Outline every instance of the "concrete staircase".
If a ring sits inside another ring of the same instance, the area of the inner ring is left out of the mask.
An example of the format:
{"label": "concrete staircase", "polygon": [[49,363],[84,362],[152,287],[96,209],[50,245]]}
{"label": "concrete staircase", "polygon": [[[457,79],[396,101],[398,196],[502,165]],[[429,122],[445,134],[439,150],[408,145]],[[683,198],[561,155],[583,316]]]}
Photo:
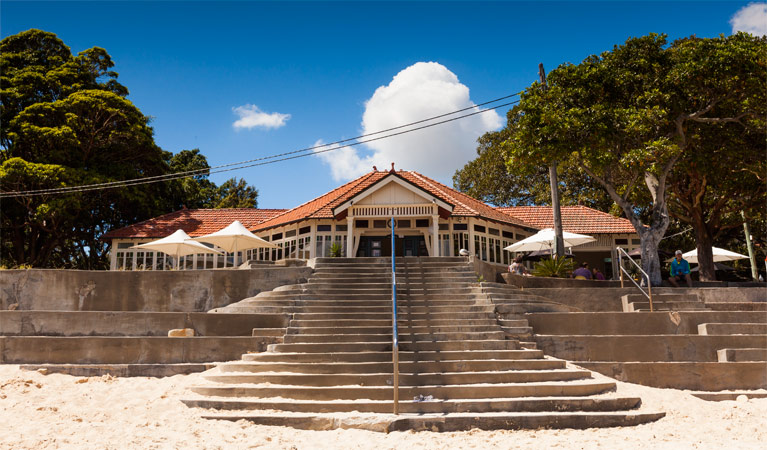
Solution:
{"label": "concrete staircase", "polygon": [[[698,299],[697,294],[659,294],[653,295],[653,311],[702,311],[709,310],[708,305]],[[622,304],[624,312],[650,312],[650,304],[648,298],[642,294],[629,294],[621,297]]]}
{"label": "concrete staircase", "polygon": [[192,389],[199,397],[183,400],[188,406],[216,410],[203,412],[205,418],[229,420],[246,419],[260,424],[289,426],[308,429],[361,428],[379,431],[414,430],[454,431],[475,428],[576,428],[635,425],[662,418],[664,413],[636,411],[642,400],[615,395],[615,382],[595,380],[589,371],[567,367],[566,361],[544,357],[540,350],[521,347],[511,334],[529,335],[527,322],[496,318],[496,304],[476,281],[476,276],[464,258],[399,258],[397,262],[398,310],[400,353],[400,415],[392,414],[392,376],[391,285],[390,260],[378,258],[352,259],[319,258],[307,283],[276,289],[211,312],[287,313],[292,315],[283,343],[270,345],[266,352],[245,354],[240,361],[225,363],[206,373],[209,383]]}

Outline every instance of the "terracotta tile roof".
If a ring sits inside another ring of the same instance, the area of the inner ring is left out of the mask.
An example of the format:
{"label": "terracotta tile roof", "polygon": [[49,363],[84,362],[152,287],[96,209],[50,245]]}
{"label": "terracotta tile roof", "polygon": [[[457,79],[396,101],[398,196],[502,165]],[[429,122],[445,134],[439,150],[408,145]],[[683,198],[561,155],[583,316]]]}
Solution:
{"label": "terracotta tile roof", "polygon": [[285,209],[269,209],[236,208],[232,209],[183,209],[106,233],[101,239],[108,240],[119,238],[161,238],[169,235],[179,229],[183,230],[192,237],[202,236],[219,230],[231,224],[234,220],[238,220],[249,230],[254,230],[256,225],[286,211]]}
{"label": "terracotta tile roof", "polygon": [[[636,233],[635,229],[629,220],[622,218],[617,218],[609,214],[584,206],[563,206],[561,209],[563,230],[570,232],[584,234]],[[549,228],[553,227],[553,218],[551,206],[521,206],[519,207],[498,207],[497,210],[528,224],[537,229]]]}
{"label": "terracotta tile roof", "polygon": [[[256,229],[261,230],[288,224],[307,219],[333,218],[333,208],[337,207],[390,174],[388,171],[375,171],[366,174],[306,203],[294,208],[259,225]],[[427,177],[413,171],[396,171],[396,175],[454,206],[452,216],[482,217],[499,222],[528,227],[528,225],[515,218],[497,211],[496,209]]]}

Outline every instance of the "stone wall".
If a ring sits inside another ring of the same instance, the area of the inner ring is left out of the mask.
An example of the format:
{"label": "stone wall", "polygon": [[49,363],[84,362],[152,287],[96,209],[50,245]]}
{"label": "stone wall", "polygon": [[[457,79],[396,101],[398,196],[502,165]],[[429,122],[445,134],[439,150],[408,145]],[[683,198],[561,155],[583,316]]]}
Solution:
{"label": "stone wall", "polygon": [[[622,311],[621,296],[629,294],[636,294],[640,292],[636,287],[566,288],[557,287],[553,288],[522,288],[523,292],[539,295],[560,303],[588,312],[613,312]],[[698,294],[699,301],[712,302],[762,302],[767,301],[767,290],[759,287],[685,288],[666,288],[660,287],[652,290],[654,296],[660,294]]]}
{"label": "stone wall", "polygon": [[103,311],[203,312],[235,302],[279,286],[304,282],[313,270],[308,267],[259,267],[245,270],[232,269],[182,271],[89,271],[40,269],[0,271],[0,309],[7,310],[15,305],[17,310]]}

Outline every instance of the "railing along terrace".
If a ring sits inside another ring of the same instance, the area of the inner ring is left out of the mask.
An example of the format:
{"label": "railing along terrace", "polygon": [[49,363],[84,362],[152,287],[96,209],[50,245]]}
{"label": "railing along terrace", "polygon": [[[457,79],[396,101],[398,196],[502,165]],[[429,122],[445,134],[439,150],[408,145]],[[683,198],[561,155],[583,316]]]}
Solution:
{"label": "railing along terrace", "polygon": [[437,214],[436,206],[432,204],[414,204],[412,205],[356,205],[351,208],[353,217],[391,217],[389,216],[405,217],[428,216]]}
{"label": "railing along terrace", "polygon": [[[636,286],[649,301],[650,312],[653,312],[653,304],[651,288],[651,283],[649,275],[632,259],[624,249],[620,247],[616,247],[618,255],[618,265],[620,272],[621,289],[624,287],[624,274]],[[636,282],[633,277],[623,266],[623,255],[634,265],[646,280],[647,292],[643,289],[641,285]]]}

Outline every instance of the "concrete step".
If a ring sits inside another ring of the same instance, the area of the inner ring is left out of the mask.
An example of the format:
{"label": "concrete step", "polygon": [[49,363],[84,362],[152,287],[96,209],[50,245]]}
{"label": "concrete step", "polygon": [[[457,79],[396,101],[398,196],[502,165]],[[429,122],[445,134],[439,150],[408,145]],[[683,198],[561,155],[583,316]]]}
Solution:
{"label": "concrete step", "polygon": [[[410,265],[433,264],[439,263],[446,264],[467,264],[467,258],[459,256],[420,257],[406,257],[395,257],[395,263],[398,265]],[[344,257],[335,258],[329,257],[318,257],[315,261],[316,265],[325,264],[331,265],[346,264],[391,264],[391,257],[354,257],[350,258]]]}
{"label": "concrete step", "polygon": [[[614,390],[616,386],[614,382],[601,382],[590,380],[577,380],[575,381],[535,383],[505,383],[483,384],[400,386],[399,393],[401,398],[411,398],[421,395],[426,396],[430,395],[437,399],[462,399],[574,396],[591,396]],[[191,391],[201,395],[221,397],[248,397],[271,398],[277,397],[306,400],[354,400],[359,399],[382,400],[392,400],[392,386],[317,386],[289,387],[278,385],[263,385],[259,386],[237,385],[233,386],[221,385],[192,386]]]}
{"label": "concrete step", "polygon": [[760,398],[767,398],[767,392],[762,391],[742,390],[731,392],[692,392],[689,394],[707,401],[730,401],[737,400],[739,396],[744,396],[749,399]]}
{"label": "concrete step", "polygon": [[[288,323],[290,328],[332,328],[340,331],[350,327],[391,327],[391,314],[388,319],[348,319],[326,320],[292,320]],[[412,320],[406,317],[398,319],[399,327],[445,327],[458,326],[462,327],[469,326],[493,326],[497,327],[497,323],[491,318],[475,319],[432,319]]]}
{"label": "concrete step", "polygon": [[[243,306],[285,306],[314,307],[321,306],[326,307],[330,306],[345,307],[367,306],[374,307],[392,307],[392,299],[378,300],[286,300],[269,300],[247,301],[239,302],[238,305]],[[403,299],[398,297],[397,303],[398,307],[419,307],[442,306],[491,306],[485,303],[479,303],[477,299],[461,300],[447,298],[442,300],[429,300]]]}
{"label": "concrete step", "polygon": [[[370,312],[362,313],[354,312],[332,313],[319,313],[315,312],[309,313],[298,312],[293,314],[293,320],[353,320],[357,319],[362,320],[391,320],[391,311],[385,312]],[[432,312],[417,312],[398,310],[398,320],[451,320],[457,317],[456,313]],[[495,316],[493,312],[465,312],[460,314],[461,318],[477,320],[488,319],[495,320]]]}
{"label": "concrete step", "polygon": [[[562,369],[550,369],[541,371],[528,371],[522,370],[506,371],[440,373],[420,373],[416,374],[400,373],[399,380],[401,387],[431,385],[457,385],[489,383],[521,383],[558,382],[590,378],[590,372],[582,370]],[[218,383],[231,384],[258,384],[267,383],[285,386],[391,386],[393,375],[389,373],[345,373],[323,374],[277,373],[226,373],[205,375],[206,380]]]}
{"label": "concrete step", "polygon": [[708,302],[704,305],[709,309],[713,311],[767,311],[767,302]]}
{"label": "concrete step", "polygon": [[[653,301],[653,311],[684,311],[707,310],[706,305],[702,302],[661,302]],[[634,302],[630,303],[630,311],[650,311],[650,307],[649,300],[645,302]]]}
{"label": "concrete step", "polygon": [[[358,362],[332,362],[320,363],[316,361],[306,362],[288,362],[238,361],[218,364],[219,371],[223,373],[234,372],[288,372],[308,374],[312,373],[321,374],[350,373],[391,373],[394,365],[390,361]],[[399,369],[400,373],[433,373],[513,370],[541,370],[564,369],[566,365],[563,360],[549,359],[514,360],[497,360],[470,359],[466,360],[442,361],[399,361]]]}
{"label": "concrete step", "polygon": [[528,327],[529,325],[527,320],[525,319],[499,319],[498,322],[501,326],[506,327]]}
{"label": "concrete step", "polygon": [[764,348],[767,344],[767,335],[730,335],[726,336],[674,335],[632,336],[620,335],[600,336],[548,335],[536,334],[535,338],[539,348],[548,355],[572,361],[613,362],[717,362],[717,349],[732,348]]}
{"label": "concrete step", "polygon": [[719,362],[767,362],[767,348],[726,348],[717,350],[717,358]]}
{"label": "concrete step", "polygon": [[[412,333],[401,330],[398,334],[400,344],[415,342],[467,341],[478,340],[502,340],[506,337],[503,331],[485,332],[453,332],[435,333],[431,332],[423,333]],[[291,334],[285,335],[283,342],[286,344],[299,343],[324,343],[330,345],[334,345],[338,343],[354,342],[358,343],[365,342],[391,342],[392,337],[391,333],[384,333],[380,334]]]}
{"label": "concrete step", "polygon": [[[496,324],[486,325],[464,325],[460,323],[452,325],[448,325],[438,326],[430,324],[422,324],[418,326],[414,326],[407,323],[398,322],[398,328],[399,336],[403,336],[414,333],[419,334],[437,333],[435,334],[468,332],[472,333],[489,332],[497,332],[499,328]],[[392,327],[390,322],[387,326],[378,327],[358,326],[332,327],[311,327],[307,326],[297,327],[292,327],[286,330],[288,334],[304,335],[302,334],[323,335],[346,334],[387,334],[391,337]]]}
{"label": "concrete step", "polygon": [[259,425],[282,426],[312,430],[345,429],[354,428],[387,433],[395,431],[433,431],[444,432],[467,431],[472,429],[493,430],[502,429],[515,430],[519,429],[566,428],[582,429],[593,428],[634,426],[658,420],[666,415],[663,413],[615,412],[588,412],[506,413],[462,413],[423,415],[381,415],[359,414],[352,417],[340,418],[315,414],[282,412],[271,414],[219,414],[202,416],[207,419],[238,421],[245,420]]}
{"label": "concrete step", "polygon": [[[296,294],[286,293],[276,293],[269,295],[260,295],[244,299],[237,303],[248,302],[257,302],[263,300],[279,300],[302,301],[329,300],[358,300],[381,301],[392,301],[391,289],[382,293],[376,294],[325,294],[303,293]],[[422,294],[411,291],[410,292],[398,291],[397,295],[399,300],[439,300],[448,298],[454,300],[473,300],[482,297],[472,293],[457,293],[453,292],[446,294]]]}
{"label": "concrete step", "polygon": [[681,389],[685,390],[702,391],[744,390],[762,390],[767,389],[767,373],[764,362],[657,362],[606,362],[574,361],[574,364],[626,382],[661,388]]}
{"label": "concrete step", "polygon": [[238,359],[244,353],[251,351],[264,351],[268,344],[279,342],[283,339],[269,336],[249,337],[105,337],[99,336],[75,337],[8,336],[0,338],[0,363],[11,364],[68,364],[75,360],[80,364],[158,364],[203,363]]}
{"label": "concrete step", "polygon": [[[440,351],[493,350],[517,350],[517,341],[509,340],[466,340],[468,341],[400,342],[400,351]],[[268,351],[281,352],[288,352],[323,353],[330,349],[336,352],[358,352],[362,351],[391,352],[392,348],[392,342],[338,342],[331,345],[327,343],[297,343],[273,344],[268,346]]]}
{"label": "concrete step", "polygon": [[703,335],[767,335],[767,323],[703,323],[698,325],[698,334]]}
{"label": "concrete step", "polygon": [[26,364],[20,365],[20,370],[37,371],[47,374],[57,373],[80,377],[98,377],[106,375],[117,377],[164,377],[202,372],[216,367],[215,363],[185,363],[171,364],[157,363],[155,364]]}
{"label": "concrete step", "polygon": [[[399,400],[400,413],[448,413],[487,412],[546,412],[550,411],[567,412],[625,411],[639,407],[642,400],[636,397],[602,398],[560,397],[549,397],[547,398],[474,400],[466,399],[452,399],[437,401],[425,401]],[[200,398],[182,400],[188,407],[223,410],[267,410],[323,413],[356,411],[361,412],[388,414],[393,410],[391,400],[345,401],[305,401],[257,400],[244,398],[238,399],[219,399],[215,400]]]}
{"label": "concrete step", "polygon": [[[213,311],[224,311],[230,313],[248,313],[253,314],[257,313],[272,314],[283,313],[306,314],[316,313],[339,314],[389,313],[391,313],[391,306],[247,306],[249,305],[241,306],[234,304],[223,308],[219,308]],[[404,304],[397,307],[400,314],[428,314],[445,313],[454,314],[468,312],[476,312],[493,313],[496,309],[492,306],[477,305],[455,306],[410,306]]]}
{"label": "concrete step", "polygon": [[[242,355],[242,361],[293,363],[335,363],[392,362],[392,355],[390,347],[389,350],[351,352],[323,352],[319,351],[311,353],[281,352],[270,352],[248,353]],[[484,360],[515,361],[542,360],[543,352],[539,350],[533,350],[512,348],[507,349],[474,350],[469,352],[461,350],[445,351],[421,351],[417,352],[399,351],[400,363],[409,362],[424,362],[429,363],[446,361]]]}

